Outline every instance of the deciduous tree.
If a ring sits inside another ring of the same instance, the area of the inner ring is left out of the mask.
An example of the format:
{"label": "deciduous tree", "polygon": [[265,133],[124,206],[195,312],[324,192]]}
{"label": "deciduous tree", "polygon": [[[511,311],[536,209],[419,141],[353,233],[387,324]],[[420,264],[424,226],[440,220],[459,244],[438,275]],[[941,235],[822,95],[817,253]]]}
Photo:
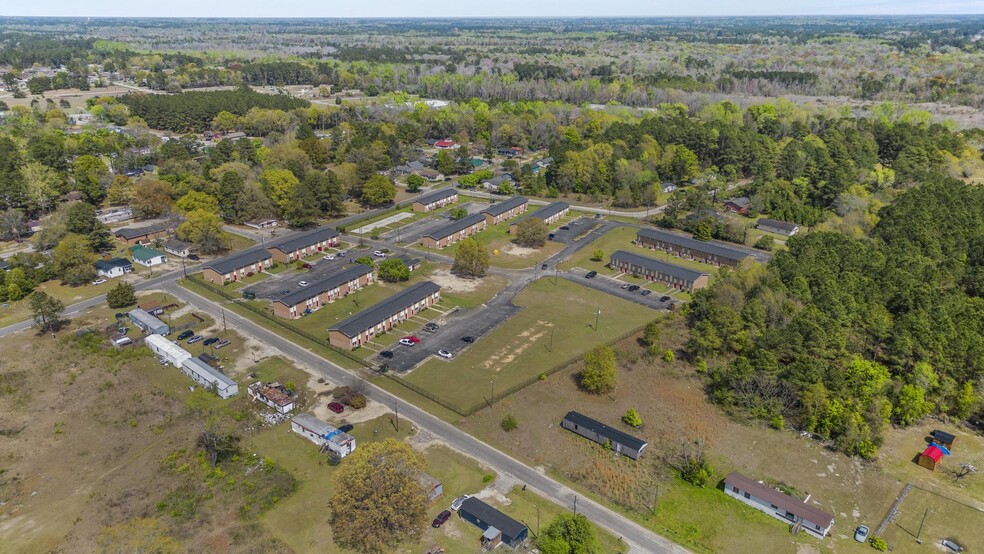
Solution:
{"label": "deciduous tree", "polygon": [[65,283],[71,285],[79,285],[92,280],[96,275],[94,265],[95,258],[91,251],[88,237],[76,234],[69,234],[62,239],[52,251],[52,263],[55,274]]}
{"label": "deciduous tree", "polygon": [[474,278],[484,277],[489,266],[489,253],[479,241],[470,237],[462,240],[455,254],[454,262],[452,268],[452,272],[458,276]]}
{"label": "deciduous tree", "polygon": [[556,517],[543,531],[537,539],[537,548],[544,554],[595,554],[601,551],[600,544],[593,525],[583,514],[570,514],[564,513]]}
{"label": "deciduous tree", "polygon": [[29,304],[35,323],[41,327],[41,331],[44,332],[58,325],[65,307],[63,302],[41,291],[37,291],[32,293],[29,299]]}
{"label": "deciduous tree", "polygon": [[600,345],[584,354],[584,367],[580,374],[580,385],[585,391],[597,394],[605,393],[613,391],[617,384],[616,361],[614,351],[608,345]]}
{"label": "deciduous tree", "polygon": [[522,246],[530,248],[542,248],[546,243],[549,233],[546,223],[542,219],[535,217],[529,217],[518,223],[517,228],[516,243]]}
{"label": "deciduous tree", "polygon": [[124,281],[120,281],[106,293],[107,303],[110,308],[117,309],[135,305],[137,301],[135,291],[135,287],[131,284]]}
{"label": "deciduous tree", "polygon": [[378,274],[380,279],[387,282],[401,282],[409,280],[410,276],[410,271],[406,264],[403,260],[396,258],[391,258],[382,262],[378,268]]}
{"label": "deciduous tree", "polygon": [[375,174],[363,185],[361,198],[363,203],[369,206],[379,206],[393,201],[396,194],[396,188],[388,178],[382,175]]}

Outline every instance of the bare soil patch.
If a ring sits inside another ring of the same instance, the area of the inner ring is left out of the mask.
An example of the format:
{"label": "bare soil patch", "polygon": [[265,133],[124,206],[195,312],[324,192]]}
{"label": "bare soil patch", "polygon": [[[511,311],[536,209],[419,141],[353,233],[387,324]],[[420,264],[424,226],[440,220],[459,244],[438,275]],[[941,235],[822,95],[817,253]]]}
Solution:
{"label": "bare soil patch", "polygon": [[451,273],[449,269],[437,269],[431,273],[430,280],[434,282],[442,288],[453,293],[469,293],[478,290],[482,285],[486,278],[478,279],[467,279],[459,277]]}

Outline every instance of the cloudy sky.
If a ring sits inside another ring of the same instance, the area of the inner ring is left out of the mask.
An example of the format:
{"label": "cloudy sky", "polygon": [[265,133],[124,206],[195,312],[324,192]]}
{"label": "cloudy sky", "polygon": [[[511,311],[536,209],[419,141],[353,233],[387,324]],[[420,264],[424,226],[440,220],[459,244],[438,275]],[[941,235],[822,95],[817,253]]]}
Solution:
{"label": "cloudy sky", "polygon": [[984,0],[942,0],[933,2],[924,0],[777,0],[697,0],[689,2],[662,0],[476,0],[469,1],[375,0],[278,0],[170,0],[155,2],[124,0],[39,0],[27,1],[3,0],[0,4],[0,16],[87,16],[242,17],[448,17],[471,16],[638,16],[733,15],[890,14],[953,14],[984,13]]}

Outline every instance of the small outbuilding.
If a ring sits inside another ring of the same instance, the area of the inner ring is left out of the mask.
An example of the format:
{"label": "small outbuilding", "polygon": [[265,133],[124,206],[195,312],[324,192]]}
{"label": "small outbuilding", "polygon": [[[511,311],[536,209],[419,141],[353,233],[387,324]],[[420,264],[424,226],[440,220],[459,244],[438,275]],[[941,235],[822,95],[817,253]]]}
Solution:
{"label": "small outbuilding", "polygon": [[428,502],[432,502],[443,495],[443,483],[439,480],[425,473],[421,473],[418,480],[421,487],[427,496]]}
{"label": "small outbuilding", "polygon": [[930,445],[920,454],[917,461],[918,465],[934,471],[941,462],[944,455],[943,451],[935,445]]}
{"label": "small outbuilding", "polygon": [[934,430],[931,434],[937,444],[941,445],[947,449],[952,451],[953,444],[955,437],[954,435],[940,430]]}

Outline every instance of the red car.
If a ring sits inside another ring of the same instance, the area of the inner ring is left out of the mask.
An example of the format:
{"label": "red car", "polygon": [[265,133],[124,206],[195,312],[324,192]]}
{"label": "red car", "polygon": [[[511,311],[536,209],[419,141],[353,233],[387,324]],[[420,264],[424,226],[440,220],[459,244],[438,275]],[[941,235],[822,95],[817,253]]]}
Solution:
{"label": "red car", "polygon": [[340,403],[336,402],[332,402],[327,405],[328,409],[337,414],[341,414],[344,410],[344,406]]}
{"label": "red car", "polygon": [[448,510],[444,510],[434,519],[432,523],[432,527],[437,528],[441,527],[445,522],[447,522],[451,515],[451,512]]}
{"label": "red car", "polygon": [[409,340],[415,344],[416,344],[420,343],[420,339],[414,335],[410,335],[412,336],[405,337]]}
{"label": "red car", "polygon": [[312,264],[308,263],[303,263],[302,266],[303,269],[312,269],[314,266]]}

